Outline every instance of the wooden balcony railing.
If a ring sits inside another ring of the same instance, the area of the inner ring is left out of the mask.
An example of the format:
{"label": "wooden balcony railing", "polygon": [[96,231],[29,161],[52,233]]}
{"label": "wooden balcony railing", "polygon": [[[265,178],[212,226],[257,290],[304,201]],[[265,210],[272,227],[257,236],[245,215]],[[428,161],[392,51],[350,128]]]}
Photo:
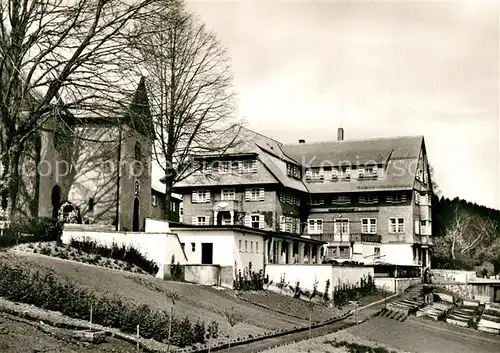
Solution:
{"label": "wooden balcony railing", "polygon": [[369,242],[380,243],[381,241],[381,235],[377,234],[369,234],[361,233],[359,234],[351,234],[350,237],[350,241],[353,242]]}

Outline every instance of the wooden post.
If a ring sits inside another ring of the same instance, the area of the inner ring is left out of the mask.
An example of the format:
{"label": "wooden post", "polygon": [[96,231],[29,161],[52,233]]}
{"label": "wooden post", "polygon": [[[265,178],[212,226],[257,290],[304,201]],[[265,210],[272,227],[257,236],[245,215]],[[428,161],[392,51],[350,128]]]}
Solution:
{"label": "wooden post", "polygon": [[90,316],[89,325],[89,329],[92,330],[92,323],[93,309],[93,305],[91,301],[90,308]]}
{"label": "wooden post", "polygon": [[137,353],[141,352],[140,351],[140,341],[139,343],[140,337],[140,327],[141,326],[137,325]]}

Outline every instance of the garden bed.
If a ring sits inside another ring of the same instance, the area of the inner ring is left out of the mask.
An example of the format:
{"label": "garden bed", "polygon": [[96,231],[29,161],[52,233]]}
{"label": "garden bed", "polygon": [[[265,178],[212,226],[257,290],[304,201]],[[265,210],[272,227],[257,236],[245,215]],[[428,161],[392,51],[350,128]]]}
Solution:
{"label": "garden bed", "polygon": [[35,253],[48,256],[84,263],[107,268],[116,270],[120,270],[134,273],[147,274],[147,272],[135,265],[121,260],[113,259],[94,254],[84,252],[84,251],[54,241],[52,242],[41,242],[22,244],[16,246],[12,248],[12,251]]}

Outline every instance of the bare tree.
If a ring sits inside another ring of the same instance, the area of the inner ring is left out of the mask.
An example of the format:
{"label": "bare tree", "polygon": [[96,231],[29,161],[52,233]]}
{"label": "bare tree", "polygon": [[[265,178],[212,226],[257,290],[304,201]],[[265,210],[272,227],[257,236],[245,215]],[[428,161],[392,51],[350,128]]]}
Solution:
{"label": "bare tree", "polygon": [[94,116],[115,117],[122,112],[130,90],[134,88],[129,82],[137,81],[132,75],[136,58],[127,48],[128,40],[137,35],[138,26],[134,26],[135,22],[148,15],[148,6],[154,0],[0,0],[0,130],[0,147],[1,167],[0,192],[4,202],[8,197],[11,216],[16,208],[20,179],[20,167],[23,152],[29,140],[45,128],[49,128],[48,119],[56,119],[67,125],[67,117],[76,118]]}
{"label": "bare tree", "polygon": [[467,209],[456,205],[453,211],[451,219],[445,229],[443,237],[436,238],[438,251],[441,251],[440,255],[445,256],[451,256],[451,258],[456,259],[461,255],[464,255],[473,258],[476,252],[480,250],[483,244],[491,242],[495,237],[500,225],[490,218],[479,216]]}
{"label": "bare tree", "polygon": [[221,154],[236,143],[239,132],[239,126],[233,119],[234,108],[230,69],[226,51],[217,40],[215,36],[186,9],[182,1],[173,3],[162,0],[155,16],[151,16],[141,32],[143,36],[139,38],[134,38],[134,46],[139,49],[144,62],[155,125],[156,142],[154,146],[155,156],[165,175],[165,216],[170,219],[170,203],[173,184],[182,180],[200,167],[192,164],[190,159],[193,155],[208,154]]}

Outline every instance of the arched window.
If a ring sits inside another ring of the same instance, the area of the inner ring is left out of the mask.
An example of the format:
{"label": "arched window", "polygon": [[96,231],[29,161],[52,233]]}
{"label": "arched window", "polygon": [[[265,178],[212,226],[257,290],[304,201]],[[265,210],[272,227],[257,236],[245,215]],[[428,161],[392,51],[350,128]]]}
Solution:
{"label": "arched window", "polygon": [[135,182],[134,191],[135,195],[139,195],[140,191],[140,186],[139,181],[136,180]]}
{"label": "arched window", "polygon": [[141,153],[141,147],[139,142],[136,142],[135,149],[135,160],[140,161],[142,156]]}

